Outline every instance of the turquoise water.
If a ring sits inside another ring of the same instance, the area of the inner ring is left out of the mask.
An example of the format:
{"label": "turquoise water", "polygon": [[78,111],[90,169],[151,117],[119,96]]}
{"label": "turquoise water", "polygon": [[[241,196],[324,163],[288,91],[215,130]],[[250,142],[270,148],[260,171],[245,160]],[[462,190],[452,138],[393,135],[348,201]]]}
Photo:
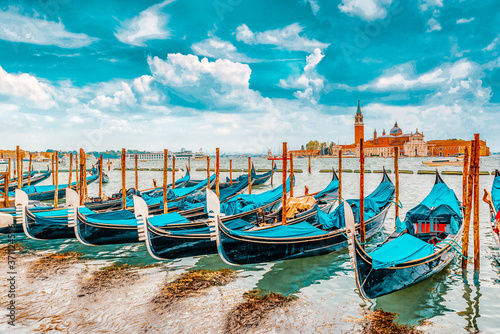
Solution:
{"label": "turquoise water", "polygon": [[[285,294],[294,294],[311,304],[314,313],[326,317],[340,307],[344,314],[358,317],[361,309],[382,309],[386,311],[399,313],[399,322],[415,324],[426,318],[430,323],[428,330],[440,332],[441,328],[446,328],[446,332],[476,330],[489,333],[499,332],[500,322],[497,314],[500,309],[500,251],[494,248],[494,243],[489,227],[489,213],[486,204],[480,201],[481,269],[478,276],[474,275],[472,261],[467,272],[462,274],[459,258],[437,275],[407,289],[365,303],[357,294],[353,272],[350,267],[347,250],[317,257],[284,261],[276,263],[237,267],[231,267],[240,270],[238,285],[244,289],[258,288]],[[17,239],[24,247],[39,251],[54,251],[61,252],[72,251],[84,253],[86,258],[133,264],[150,264],[158,262],[149,256],[144,245],[139,244],[86,247],[73,240],[63,240],[47,242],[28,239],[19,234]],[[426,158],[404,158],[399,161],[400,169],[413,170],[416,174],[400,174],[400,198],[403,205],[399,217],[404,218],[405,212],[420,202],[430,190],[434,181],[434,175],[416,175],[417,170],[433,170],[420,164]],[[305,172],[296,174],[295,195],[304,194],[304,185],[308,185],[310,193],[321,190],[331,179],[331,173],[319,173],[319,169],[337,168],[337,159],[312,159],[312,174],[307,174],[307,159],[295,159],[294,169],[301,169]],[[230,266],[223,263],[217,255],[212,255],[165,262],[169,268],[195,268],[216,269]],[[343,173],[343,198],[354,198],[359,196],[359,173]],[[121,188],[121,171],[110,170],[108,174],[111,181],[102,188],[107,195],[116,192]],[[375,244],[382,240],[394,229],[394,208],[390,209],[383,230],[368,242]],[[162,172],[140,171],[139,176],[139,188],[151,188],[153,177],[161,184]],[[389,159],[366,159],[366,170],[379,170],[385,165],[387,169],[393,169],[393,161]],[[462,176],[444,175],[443,179],[461,199]],[[500,157],[486,157],[481,159],[481,170],[492,172],[496,168],[500,168]],[[365,174],[365,194],[370,193],[380,182],[382,174]],[[199,179],[206,177],[206,172],[195,172],[196,168],[206,167],[206,161],[191,161],[192,178]],[[493,175],[480,176],[480,189],[491,189]],[[343,159],[343,168],[355,170],[359,168],[357,159]],[[256,168],[270,168],[271,162],[263,158],[253,158]],[[234,158],[232,168],[247,168],[247,158]],[[134,185],[135,174],[131,170],[127,174],[127,188]],[[272,188],[269,181],[264,185],[252,188],[255,193]],[[160,162],[139,163],[142,168],[161,167]],[[98,184],[90,184],[89,195],[97,194]],[[223,157],[220,168],[229,168],[229,160]],[[281,178],[281,174],[274,176],[274,186],[279,185]],[[460,170],[460,167],[440,167],[439,170]],[[61,173],[60,180],[67,180],[67,173]],[[230,173],[221,173],[222,181]],[[1,236],[0,241],[5,242],[7,237]],[[185,166],[180,161],[177,166]],[[232,173],[234,177],[242,173]],[[132,167],[133,161],[127,166]],[[472,253],[472,238],[470,252]]]}

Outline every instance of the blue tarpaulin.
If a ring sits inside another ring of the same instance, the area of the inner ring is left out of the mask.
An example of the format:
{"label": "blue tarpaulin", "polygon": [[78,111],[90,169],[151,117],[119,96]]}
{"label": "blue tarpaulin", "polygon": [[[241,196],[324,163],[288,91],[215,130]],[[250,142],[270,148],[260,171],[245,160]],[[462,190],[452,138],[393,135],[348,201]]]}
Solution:
{"label": "blue tarpaulin", "polygon": [[[239,195],[235,197],[224,203],[221,203],[221,212],[226,214],[226,216],[238,214],[250,211],[257,208],[271,203],[280,199],[283,193],[283,189],[281,185],[277,187],[264,193],[258,194],[245,194]],[[287,192],[290,188],[290,178],[288,178],[287,183]]]}
{"label": "blue tarpaulin", "polygon": [[379,247],[369,254],[372,259],[372,265],[374,269],[388,268],[408,261],[415,260],[429,256],[434,253],[434,246],[415,237],[406,233],[401,236]]}
{"label": "blue tarpaulin", "polygon": [[305,237],[318,236],[327,234],[328,233],[313,226],[307,222],[300,222],[300,223],[288,225],[280,225],[260,230],[242,231],[231,231],[231,234],[238,236],[254,237],[270,239],[297,238]]}
{"label": "blue tarpaulin", "polygon": [[[395,187],[393,183],[389,181],[385,181],[380,183],[378,187],[369,195],[365,197],[364,206],[364,215],[365,221],[377,215],[388,202],[394,197]],[[320,224],[323,223],[323,229],[341,228],[345,228],[344,209],[344,205],[339,205],[333,212],[327,214],[328,218],[324,214],[318,216]],[[350,204],[356,222],[359,222],[359,200],[350,199],[346,201]]]}
{"label": "blue tarpaulin", "polygon": [[453,218],[454,226],[450,226],[451,232],[458,232],[462,219],[458,200],[454,192],[444,183],[436,183],[433,187],[431,191],[421,203],[407,212],[404,222],[409,234],[414,234],[414,225],[420,221],[429,221],[431,218],[438,219],[444,223],[450,224]]}
{"label": "blue tarpaulin", "polygon": [[339,181],[338,179],[333,179],[328,186],[317,194],[313,196],[316,200],[323,198],[323,197],[327,198],[332,196],[332,194],[334,198],[338,197]]}

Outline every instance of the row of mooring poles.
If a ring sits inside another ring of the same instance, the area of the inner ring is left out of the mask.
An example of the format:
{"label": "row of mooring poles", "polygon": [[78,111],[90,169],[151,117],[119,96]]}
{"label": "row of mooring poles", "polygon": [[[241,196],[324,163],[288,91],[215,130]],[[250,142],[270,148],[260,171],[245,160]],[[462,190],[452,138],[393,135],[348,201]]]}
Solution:
{"label": "row of mooring poles", "polygon": [[474,268],[475,272],[479,272],[480,268],[480,251],[479,228],[479,177],[480,155],[481,148],[479,134],[475,134],[474,139],[471,143],[471,149],[470,156],[467,147],[464,156],[464,162],[462,186],[462,203],[465,208],[464,221],[464,226],[462,240],[463,255],[462,262],[462,269],[466,271],[468,260],[469,237],[470,231],[470,223],[472,212],[474,212],[473,219],[474,262]]}

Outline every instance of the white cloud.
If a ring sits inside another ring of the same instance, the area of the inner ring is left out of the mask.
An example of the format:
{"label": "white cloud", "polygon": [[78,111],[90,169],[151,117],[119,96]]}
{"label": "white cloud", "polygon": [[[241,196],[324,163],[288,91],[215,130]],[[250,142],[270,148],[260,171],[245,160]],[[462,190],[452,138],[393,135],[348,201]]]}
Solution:
{"label": "white cloud", "polygon": [[191,49],[198,55],[213,58],[221,58],[239,62],[252,62],[252,59],[243,54],[237,52],[236,48],[231,42],[224,41],[219,38],[214,36],[192,45]]}
{"label": "white cloud", "polygon": [[427,32],[437,31],[441,30],[441,26],[439,22],[434,18],[430,18],[427,23],[428,27]]}
{"label": "white cloud", "polygon": [[324,83],[325,79],[317,73],[316,68],[317,64],[321,61],[324,56],[320,49],[315,49],[313,53],[306,58],[306,65],[304,68],[304,72],[299,76],[291,76],[285,80],[281,79],[279,85],[281,87],[287,89],[302,89],[295,92],[294,96],[299,99],[305,99],[316,105],[319,99],[319,94],[324,87]]}
{"label": "white cloud", "polygon": [[474,19],[476,18],[472,17],[468,19],[464,18],[459,19],[455,22],[458,24],[462,24],[467,23],[474,21]]}
{"label": "white cloud", "polygon": [[54,100],[55,90],[49,85],[40,81],[35,77],[26,73],[16,74],[11,74],[7,72],[0,66],[0,96],[3,95],[10,99],[19,99],[19,103],[26,103],[26,100],[32,104],[41,108],[45,109],[56,106],[57,104]]}
{"label": "white cloud", "polygon": [[99,95],[89,102],[90,106],[100,108],[109,108],[116,109],[120,106],[125,106],[123,105],[131,106],[135,104],[137,100],[130,86],[126,82],[121,82],[121,90],[116,90],[112,96],[103,95]]}
{"label": "white cloud", "polygon": [[166,85],[176,87],[197,86],[206,80],[213,82],[214,78],[218,82],[226,85],[235,86],[248,87],[251,73],[251,69],[248,65],[234,62],[225,59],[221,59],[211,62],[206,58],[200,59],[194,55],[183,55],[179,53],[168,55],[166,60],[162,60],[158,57],[148,58],[148,63],[155,78]]}
{"label": "white cloud", "polygon": [[419,6],[421,10],[422,11],[424,12],[430,9],[433,9],[438,7],[442,8],[444,6],[443,4],[443,0],[420,0],[420,4]]}
{"label": "white cloud", "polygon": [[175,0],[165,0],[146,9],[131,19],[123,21],[115,34],[117,39],[126,44],[137,46],[145,46],[146,41],[154,39],[166,39],[170,37],[171,33],[166,26],[170,16],[162,12],[162,9]]}
{"label": "white cloud", "polygon": [[391,4],[393,0],[342,0],[342,3],[338,5],[339,10],[351,16],[356,16],[361,18],[367,21],[372,21],[378,19],[382,19],[386,17],[387,13],[387,9]]}
{"label": "white cloud", "polygon": [[491,51],[496,48],[497,45],[499,40],[499,36],[497,36],[489,45],[482,49],[484,51]]}
{"label": "white cloud", "polygon": [[427,72],[420,75],[415,75],[414,63],[408,63],[394,67],[378,78],[366,85],[359,86],[358,88],[363,91],[368,90],[391,91],[396,90],[406,90],[419,88],[442,87],[446,89],[457,84],[463,80],[475,79],[482,76],[482,68],[476,63],[466,59],[462,59],[454,63],[445,63]]}
{"label": "white cloud", "polygon": [[152,76],[146,75],[144,75],[136,79],[132,82],[136,90],[141,93],[146,93],[144,92],[150,91],[151,87],[150,86],[154,79]]}
{"label": "white cloud", "polygon": [[236,35],[236,39],[247,44],[259,44],[274,45],[282,49],[297,51],[313,52],[317,47],[321,50],[326,49],[330,44],[320,42],[314,39],[310,39],[298,35],[303,31],[303,27],[299,23],[295,23],[280,29],[270,30],[256,33],[252,32],[247,25],[242,24],[237,28]]}
{"label": "white cloud", "polygon": [[475,106],[481,106],[488,103],[491,96],[491,88],[484,87],[481,79],[484,75],[482,66],[472,61],[466,59],[462,59],[452,63],[445,63],[429,71],[419,75],[415,74],[415,68],[413,63],[407,63],[393,68],[389,70],[381,76],[368,84],[359,86],[358,89],[362,91],[375,91],[400,92],[416,90],[425,90],[429,92],[425,98],[425,102],[433,105],[442,104],[471,104]]}
{"label": "white cloud", "polygon": [[0,11],[0,39],[8,41],[42,45],[54,45],[63,48],[78,48],[86,46],[97,40],[82,33],[75,33],[67,31],[62,22],[54,22],[22,15],[19,12],[15,7],[11,7],[6,11]]}

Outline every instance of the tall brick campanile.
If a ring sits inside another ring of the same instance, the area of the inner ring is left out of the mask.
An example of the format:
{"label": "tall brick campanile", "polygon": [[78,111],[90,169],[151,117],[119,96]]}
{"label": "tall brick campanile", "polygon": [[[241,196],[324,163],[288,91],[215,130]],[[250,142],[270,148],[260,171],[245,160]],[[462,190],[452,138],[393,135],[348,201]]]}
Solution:
{"label": "tall brick campanile", "polygon": [[355,126],[354,124],[355,132],[355,145],[359,144],[360,138],[364,138],[364,130],[363,115],[361,111],[360,105],[360,101],[358,99],[358,106],[357,111],[355,117]]}

